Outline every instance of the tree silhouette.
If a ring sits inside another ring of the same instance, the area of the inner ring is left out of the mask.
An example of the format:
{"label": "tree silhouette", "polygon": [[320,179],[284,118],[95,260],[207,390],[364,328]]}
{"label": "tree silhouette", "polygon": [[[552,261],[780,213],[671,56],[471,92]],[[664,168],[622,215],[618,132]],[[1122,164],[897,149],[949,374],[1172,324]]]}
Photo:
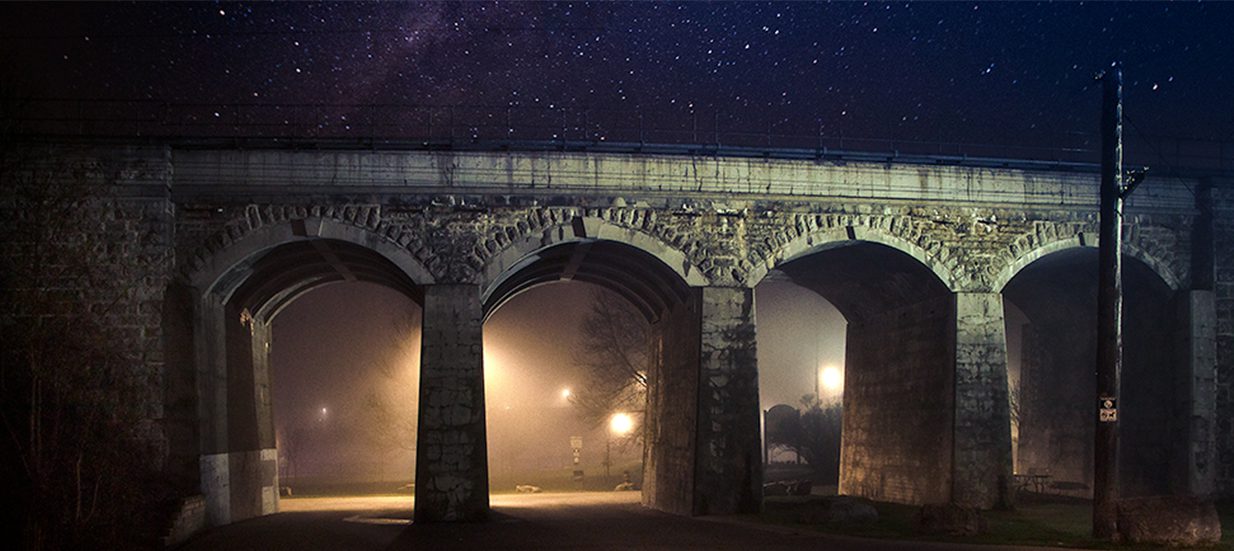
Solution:
{"label": "tree silhouette", "polygon": [[92,157],[87,149],[35,147],[6,133],[0,137],[0,265],[0,442],[0,478],[5,480],[0,524],[20,526],[19,546],[29,549],[151,546],[157,541],[171,493],[158,474],[157,428],[150,424],[151,383],[158,385],[146,356],[157,343],[157,335],[146,335],[142,324],[161,315],[150,294],[160,280],[165,258],[146,253],[160,237],[139,219],[139,207],[117,198],[115,188],[126,167]]}
{"label": "tree silhouette", "polygon": [[839,402],[821,402],[814,394],[803,396],[797,415],[779,417],[774,425],[769,422],[766,437],[769,445],[780,446],[795,452],[812,467],[816,475],[829,482],[838,481],[842,411]]}
{"label": "tree silhouette", "polygon": [[[571,393],[570,400],[584,420],[596,426],[607,423],[611,415],[617,412],[639,414],[645,410],[647,394],[647,375],[650,358],[650,325],[626,301],[608,291],[596,290],[592,292],[591,308],[583,319],[579,339],[573,351],[574,362],[583,373],[581,384]],[[623,444],[641,442],[642,431],[634,430],[623,440]]]}

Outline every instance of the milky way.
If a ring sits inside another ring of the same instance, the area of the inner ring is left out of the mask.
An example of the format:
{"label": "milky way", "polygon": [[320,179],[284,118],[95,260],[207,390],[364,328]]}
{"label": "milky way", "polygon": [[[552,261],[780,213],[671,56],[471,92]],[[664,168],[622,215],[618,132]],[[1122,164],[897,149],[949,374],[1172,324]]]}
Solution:
{"label": "milky way", "polygon": [[[579,113],[615,111],[632,127],[636,114],[680,131],[656,136],[658,141],[706,141],[718,127],[728,132],[775,133],[1057,146],[1086,141],[1095,130],[1100,96],[1092,76],[1115,59],[1126,64],[1128,114],[1139,133],[1234,141],[1234,32],[1234,5],[1220,4],[839,3],[751,4],[468,3],[464,4],[207,4],[3,5],[4,75],[22,93],[38,97],[144,99],[162,105],[159,115],[208,123],[214,118],[277,126],[308,122],[340,132],[359,132],[366,121],[394,117],[395,107],[365,110],[357,104],[479,106],[477,111],[436,112],[435,125],[498,125],[507,107],[527,124],[557,125],[590,139],[605,131]],[[228,105],[248,104],[242,115]]]}

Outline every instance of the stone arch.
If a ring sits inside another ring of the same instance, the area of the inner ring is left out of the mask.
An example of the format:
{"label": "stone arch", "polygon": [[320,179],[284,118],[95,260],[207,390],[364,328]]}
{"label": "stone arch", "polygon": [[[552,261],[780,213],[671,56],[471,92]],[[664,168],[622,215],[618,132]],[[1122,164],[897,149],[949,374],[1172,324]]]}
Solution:
{"label": "stone arch", "polygon": [[[478,244],[473,254],[481,268],[479,278],[483,300],[487,300],[492,291],[498,287],[505,278],[514,273],[540,251],[565,243],[591,241],[610,241],[627,245],[655,257],[690,286],[706,286],[710,280],[690,257],[678,247],[646,231],[620,223],[622,216],[612,216],[613,209],[601,209],[609,212],[610,218],[603,217],[603,213],[595,212],[590,216],[567,209],[562,211],[548,210],[535,211],[525,218],[492,231],[483,243]],[[652,216],[648,213],[637,213],[632,218],[647,220]],[[623,218],[628,220],[632,217],[628,215]]]}
{"label": "stone arch", "polygon": [[887,246],[904,253],[915,259],[931,271],[950,289],[955,290],[964,283],[956,259],[942,242],[930,238],[904,218],[877,218],[825,215],[797,217],[796,223],[766,240],[759,246],[752,247],[750,268],[746,271],[745,284],[753,288],[773,269],[789,261],[849,242],[872,242]]}
{"label": "stone arch", "polygon": [[[1044,240],[1041,234],[1034,232],[1021,236],[1013,243],[1000,258],[999,264],[993,269],[989,288],[995,292],[1001,292],[1015,276],[1032,263],[1053,253],[1068,249],[1085,247],[1094,248],[1099,247],[1099,238],[1095,232],[1077,232],[1073,234]],[[1164,254],[1156,250],[1133,233],[1123,244],[1123,253],[1143,263],[1161,278],[1170,289],[1176,291],[1182,288],[1182,279]]]}
{"label": "stone arch", "polygon": [[270,393],[269,356],[272,319],[283,306],[314,287],[345,280],[367,281],[389,286],[421,302],[421,286],[436,282],[417,252],[418,242],[407,228],[383,222],[376,207],[298,207],[249,205],[241,218],[230,221],[187,258],[174,285],[186,327],[165,342],[170,357],[178,357],[173,378],[182,382],[176,392],[166,394],[170,404],[191,403],[195,406],[185,409],[183,424],[197,436],[183,439],[176,453],[178,463],[198,462],[200,492],[204,495],[207,524],[218,525],[277,511],[277,456]]}
{"label": "stone arch", "polygon": [[186,280],[203,294],[214,291],[232,268],[282,244],[315,239],[329,239],[348,242],[376,252],[401,269],[408,278],[420,285],[436,282],[423,256],[431,256],[423,241],[405,228],[382,221],[378,206],[330,207],[297,207],[248,205],[243,218],[234,220],[207,239],[203,245],[190,254],[181,271]]}
{"label": "stone arch", "polygon": [[[955,352],[950,346],[955,334],[955,276],[929,250],[879,225],[872,228],[843,223],[802,233],[782,244],[768,260],[752,272],[751,286],[772,269],[779,278],[824,298],[842,315],[846,324],[838,329],[844,341],[842,409],[838,475],[840,492],[879,500],[913,504],[948,501],[955,495],[953,485],[962,482],[955,477],[954,430],[956,418],[954,384],[956,376]],[[884,415],[886,403],[896,403],[896,415]]]}
{"label": "stone arch", "polygon": [[[1091,234],[1080,233],[1050,240],[1022,254],[1000,272],[993,289],[1003,297],[1007,340],[1018,344],[1007,349],[1011,391],[1019,393],[1016,405],[1015,463],[1017,471],[1049,469],[1055,480],[1077,482],[1064,492],[1088,498],[1092,485],[1092,410],[1085,404],[1096,392],[1092,361],[1097,355],[1098,285],[1099,253]],[[1123,332],[1120,401],[1120,486],[1124,496],[1170,494],[1186,468],[1186,461],[1172,451],[1182,446],[1176,438],[1185,421],[1176,418],[1174,395],[1191,376],[1183,347],[1188,329],[1180,314],[1186,299],[1166,265],[1131,239],[1125,250],[1121,327]]]}
{"label": "stone arch", "polygon": [[[713,367],[718,362],[754,361],[746,352],[753,335],[751,290],[711,287],[712,278],[701,269],[693,254],[706,255],[695,233],[663,225],[649,209],[548,209],[533,211],[491,233],[476,255],[487,255],[480,274],[481,308],[486,315],[500,309],[503,301],[533,287],[564,280],[594,284],[622,298],[645,318],[649,326],[646,370],[647,392],[641,422],[644,435],[642,501],[645,506],[680,514],[704,514],[756,509],[757,474],[743,461],[727,467],[710,464],[717,459],[703,452],[711,445],[737,446],[756,441],[757,400],[748,401],[750,414],[737,421],[720,406],[731,393],[755,392],[753,365],[745,369]],[[737,350],[709,357],[705,342]],[[721,312],[725,315],[711,323],[703,321]],[[728,475],[727,469],[740,470],[744,475]],[[724,338],[707,335],[723,331]],[[756,450],[742,457],[758,457]]]}

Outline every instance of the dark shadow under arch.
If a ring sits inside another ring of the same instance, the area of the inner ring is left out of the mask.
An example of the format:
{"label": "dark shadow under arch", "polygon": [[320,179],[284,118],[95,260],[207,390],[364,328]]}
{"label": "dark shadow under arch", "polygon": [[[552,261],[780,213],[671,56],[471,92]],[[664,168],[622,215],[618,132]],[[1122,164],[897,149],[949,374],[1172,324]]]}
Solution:
{"label": "dark shadow under arch", "polygon": [[[1049,474],[1053,483],[1050,492],[1085,497],[1092,496],[1096,348],[1097,249],[1076,247],[1051,253],[1026,266],[1002,290],[1007,301],[1022,311],[1028,323],[1014,328],[1009,315],[1007,331],[1019,333],[1020,350],[1009,350],[1009,354],[1018,358],[1017,388],[1011,389],[1019,433],[1016,471],[1028,474]],[[1123,266],[1124,309],[1123,316],[1124,357],[1120,401],[1120,454],[1122,494],[1126,496],[1172,494],[1185,470],[1185,429],[1175,412],[1180,373],[1186,362],[1179,344],[1187,332],[1176,294],[1150,266],[1124,255]]]}
{"label": "dark shadow under arch", "polygon": [[954,300],[949,288],[931,269],[907,253],[882,244],[859,241],[841,241],[777,267],[770,277],[782,277],[817,293],[834,305],[847,320],[840,477],[839,492],[878,500],[918,504],[950,501],[951,496],[954,366]]}
{"label": "dark shadow under arch", "polygon": [[494,288],[487,292],[484,304],[486,315],[499,307],[505,301],[526,289],[552,282],[575,280],[594,284],[617,294],[634,306],[649,322],[655,323],[668,311],[685,302],[689,296],[689,286],[661,260],[642,250],[619,242],[600,240],[581,240],[558,244],[533,253],[518,263],[513,273],[505,275]]}

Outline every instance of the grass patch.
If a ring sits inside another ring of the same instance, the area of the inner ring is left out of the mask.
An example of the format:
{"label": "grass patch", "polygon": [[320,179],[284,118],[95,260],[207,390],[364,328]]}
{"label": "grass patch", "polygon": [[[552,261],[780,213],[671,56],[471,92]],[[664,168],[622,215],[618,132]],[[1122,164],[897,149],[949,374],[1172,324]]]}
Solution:
{"label": "grass patch", "polygon": [[[1023,495],[1015,510],[989,511],[982,513],[989,527],[986,533],[971,537],[953,537],[942,535],[926,535],[917,533],[915,515],[919,507],[889,503],[872,503],[880,515],[876,522],[861,524],[802,524],[799,517],[812,497],[772,497],[765,500],[764,512],[756,517],[757,521],[833,534],[860,537],[1002,545],[1025,545],[1101,549],[1159,549],[1154,546],[1117,546],[1091,538],[1091,505],[1085,500],[1049,496]],[[1221,544],[1207,548],[1218,551],[1234,551],[1234,501],[1217,505],[1223,528]]]}

